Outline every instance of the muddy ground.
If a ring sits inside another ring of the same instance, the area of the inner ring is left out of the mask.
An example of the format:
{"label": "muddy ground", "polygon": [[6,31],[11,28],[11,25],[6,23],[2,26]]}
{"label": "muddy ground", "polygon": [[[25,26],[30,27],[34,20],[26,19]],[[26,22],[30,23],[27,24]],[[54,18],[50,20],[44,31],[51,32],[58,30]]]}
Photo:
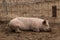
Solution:
{"label": "muddy ground", "polygon": [[0,27],[0,40],[60,40],[60,24],[50,24],[50,26],[52,30],[51,32],[38,32],[40,33],[36,32],[28,31],[23,31],[20,33],[11,32],[7,33],[6,30],[7,25],[4,23],[3,25],[1,22]]}

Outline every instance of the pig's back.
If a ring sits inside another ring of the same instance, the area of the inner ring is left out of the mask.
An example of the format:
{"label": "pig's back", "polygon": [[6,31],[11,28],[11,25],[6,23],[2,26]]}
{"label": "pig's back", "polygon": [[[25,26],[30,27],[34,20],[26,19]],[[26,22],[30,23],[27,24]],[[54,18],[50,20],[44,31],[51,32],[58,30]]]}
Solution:
{"label": "pig's back", "polygon": [[24,24],[29,26],[30,25],[41,25],[44,20],[39,18],[35,18],[27,17],[18,17],[18,20],[22,21]]}

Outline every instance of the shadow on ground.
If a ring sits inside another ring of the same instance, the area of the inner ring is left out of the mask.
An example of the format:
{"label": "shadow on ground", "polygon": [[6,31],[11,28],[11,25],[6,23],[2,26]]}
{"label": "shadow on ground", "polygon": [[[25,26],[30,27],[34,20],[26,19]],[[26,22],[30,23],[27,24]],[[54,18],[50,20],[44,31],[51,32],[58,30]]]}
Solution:
{"label": "shadow on ground", "polygon": [[0,40],[60,40],[60,24],[50,24],[50,26],[52,30],[51,32],[38,32],[40,33],[36,32],[28,31],[22,31],[21,33],[17,33],[11,32],[13,33],[7,33],[5,29],[6,29],[7,25],[6,27],[6,24],[0,24]]}

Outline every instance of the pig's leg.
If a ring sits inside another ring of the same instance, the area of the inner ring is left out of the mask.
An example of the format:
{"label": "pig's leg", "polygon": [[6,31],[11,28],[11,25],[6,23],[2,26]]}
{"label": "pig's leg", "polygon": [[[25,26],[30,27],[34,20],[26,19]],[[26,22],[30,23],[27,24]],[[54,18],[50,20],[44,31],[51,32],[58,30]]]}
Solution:
{"label": "pig's leg", "polygon": [[15,30],[15,32],[20,33],[21,31],[19,27],[18,26]]}
{"label": "pig's leg", "polygon": [[34,28],[33,31],[35,32],[39,32],[40,31],[39,28]]}
{"label": "pig's leg", "polygon": [[45,32],[50,32],[51,30],[51,28],[47,29],[44,29]]}

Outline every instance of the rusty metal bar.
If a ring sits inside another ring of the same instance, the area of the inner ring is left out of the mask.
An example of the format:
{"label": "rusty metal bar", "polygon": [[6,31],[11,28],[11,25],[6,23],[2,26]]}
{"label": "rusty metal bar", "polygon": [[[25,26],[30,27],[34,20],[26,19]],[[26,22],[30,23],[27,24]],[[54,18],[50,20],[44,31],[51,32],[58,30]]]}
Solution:
{"label": "rusty metal bar", "polygon": [[57,17],[57,8],[54,4],[54,6],[52,6],[52,17]]}

